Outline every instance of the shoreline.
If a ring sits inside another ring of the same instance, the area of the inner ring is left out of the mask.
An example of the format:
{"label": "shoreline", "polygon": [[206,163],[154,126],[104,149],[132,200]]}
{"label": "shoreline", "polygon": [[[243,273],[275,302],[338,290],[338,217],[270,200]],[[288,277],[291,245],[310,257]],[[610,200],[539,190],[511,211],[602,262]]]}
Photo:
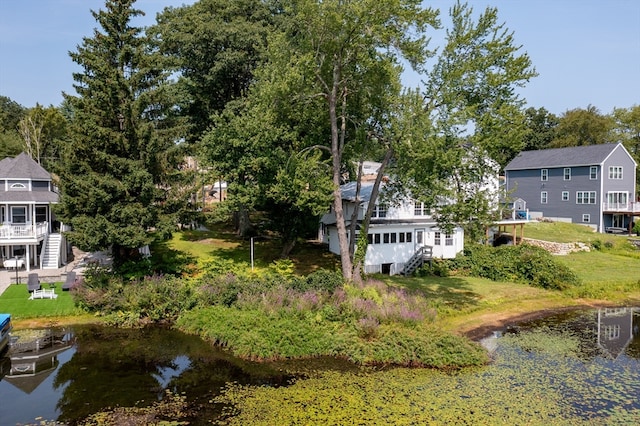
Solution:
{"label": "shoreline", "polygon": [[[513,308],[502,309],[491,312],[473,313],[456,317],[456,321],[462,321],[466,318],[470,321],[474,318],[483,318],[479,325],[468,327],[464,324],[450,327],[444,327],[445,331],[463,336],[473,341],[478,342],[494,332],[520,322],[533,320],[558,313],[576,310],[596,309],[609,307],[632,306],[640,306],[640,300],[631,299],[623,302],[613,302],[605,300],[577,300],[575,304],[560,304],[552,307],[525,312],[520,312]],[[101,324],[102,318],[88,314],[84,314],[77,316],[28,318],[12,321],[14,329],[44,328],[54,326],[68,326],[90,324]]]}

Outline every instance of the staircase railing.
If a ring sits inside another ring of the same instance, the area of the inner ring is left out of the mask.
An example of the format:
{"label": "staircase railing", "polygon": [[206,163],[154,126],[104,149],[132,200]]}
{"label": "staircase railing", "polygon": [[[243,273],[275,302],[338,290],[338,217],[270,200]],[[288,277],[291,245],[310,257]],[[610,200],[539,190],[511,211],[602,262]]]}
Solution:
{"label": "staircase railing", "polygon": [[420,246],[416,251],[412,257],[406,262],[403,271],[403,275],[407,276],[413,273],[418,267],[423,267],[425,260],[431,261],[433,254],[433,246]]}
{"label": "staircase railing", "polygon": [[41,247],[40,256],[40,265],[39,267],[42,271],[44,263],[44,259],[46,255],[46,253],[49,237],[50,234],[47,234],[43,240],[42,249]]}

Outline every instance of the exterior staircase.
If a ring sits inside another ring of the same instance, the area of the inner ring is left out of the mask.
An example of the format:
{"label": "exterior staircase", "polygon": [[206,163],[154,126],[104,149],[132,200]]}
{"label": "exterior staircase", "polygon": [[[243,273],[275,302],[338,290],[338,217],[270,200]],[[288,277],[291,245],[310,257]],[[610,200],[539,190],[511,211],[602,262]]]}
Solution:
{"label": "exterior staircase", "polygon": [[412,257],[406,262],[404,268],[402,272],[404,276],[408,276],[412,274],[416,269],[423,266],[425,261],[431,262],[433,254],[433,246],[423,246],[419,247]]}
{"label": "exterior staircase", "polygon": [[60,264],[60,249],[62,241],[62,236],[58,233],[47,234],[47,236],[43,246],[43,251],[41,259],[41,269],[57,269]]}

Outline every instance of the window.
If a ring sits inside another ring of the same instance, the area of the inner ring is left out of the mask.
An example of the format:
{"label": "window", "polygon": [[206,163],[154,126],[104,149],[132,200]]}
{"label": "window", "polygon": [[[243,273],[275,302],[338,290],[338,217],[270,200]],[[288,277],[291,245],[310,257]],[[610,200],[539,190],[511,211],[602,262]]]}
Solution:
{"label": "window", "polygon": [[26,186],[24,184],[20,183],[15,183],[10,186],[11,189],[26,189]]}
{"label": "window", "polygon": [[609,179],[618,180],[624,179],[623,178],[623,167],[621,166],[610,166],[609,169]]}
{"label": "window", "polygon": [[541,169],[541,181],[547,181],[548,179],[548,169]]}
{"label": "window", "polygon": [[597,179],[597,175],[598,167],[596,166],[591,166],[590,169],[590,180],[595,180]]}
{"label": "window", "polygon": [[548,197],[548,193],[546,191],[542,191],[541,194],[541,203],[543,204],[547,204]]}
{"label": "window", "polygon": [[11,209],[11,219],[12,223],[21,224],[27,223],[26,222],[26,207],[20,206],[12,206]]}
{"label": "window", "polygon": [[441,232],[439,231],[435,231],[434,234],[434,245],[441,245]]}
{"label": "window", "polygon": [[397,235],[395,232],[390,234],[390,243],[395,244],[393,243],[397,243]]}
{"label": "window", "polygon": [[578,191],[576,194],[576,204],[596,204],[596,192],[594,191]]}
{"label": "window", "polygon": [[411,243],[412,241],[412,234],[411,232],[407,232],[406,235],[406,241],[407,243]]}
{"label": "window", "polygon": [[383,242],[384,244],[388,244],[390,241],[390,234],[388,233],[383,233]]}
{"label": "window", "polygon": [[367,237],[368,244],[373,244],[373,234],[368,234]]}
{"label": "window", "polygon": [[621,327],[617,324],[613,325],[607,325],[603,327],[603,335],[605,339],[610,340],[615,340],[620,338]]}
{"label": "window", "polygon": [[404,243],[405,241],[405,234],[406,233],[403,232],[399,233],[399,241],[400,243]]}
{"label": "window", "polygon": [[571,168],[564,168],[564,180],[571,180]]}
{"label": "window", "polygon": [[387,206],[383,204],[381,205],[375,205],[374,209],[373,209],[371,217],[374,218],[385,218],[387,214]]}
{"label": "window", "polygon": [[628,192],[607,192],[607,204],[610,209],[626,209],[628,206]]}
{"label": "window", "polygon": [[47,207],[41,206],[37,206],[39,207],[35,207],[35,218],[36,223],[40,223],[45,222],[48,220],[47,213]]}
{"label": "window", "polygon": [[374,244],[380,244],[380,234],[376,233],[375,235],[374,233]]}
{"label": "window", "polygon": [[582,222],[587,223],[591,222],[590,221],[590,214],[583,214],[582,217]]}
{"label": "window", "polygon": [[569,199],[569,192],[567,191],[562,191],[562,201],[568,201]]}
{"label": "window", "polygon": [[445,245],[448,246],[453,246],[453,235],[449,233],[446,233],[445,236]]}
{"label": "window", "polygon": [[415,200],[414,201],[414,216],[424,216],[428,215],[428,209],[425,208],[425,204],[422,202]]}

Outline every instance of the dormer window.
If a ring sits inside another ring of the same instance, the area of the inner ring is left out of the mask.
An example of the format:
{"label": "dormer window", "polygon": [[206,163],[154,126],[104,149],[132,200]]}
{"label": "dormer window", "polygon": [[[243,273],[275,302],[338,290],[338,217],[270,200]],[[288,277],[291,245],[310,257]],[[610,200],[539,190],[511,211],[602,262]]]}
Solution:
{"label": "dormer window", "polygon": [[426,216],[429,214],[429,210],[426,208],[424,203],[416,200],[414,200],[414,216]]}
{"label": "dormer window", "polygon": [[387,214],[387,206],[383,204],[379,205],[375,205],[371,216],[373,218],[385,218]]}

